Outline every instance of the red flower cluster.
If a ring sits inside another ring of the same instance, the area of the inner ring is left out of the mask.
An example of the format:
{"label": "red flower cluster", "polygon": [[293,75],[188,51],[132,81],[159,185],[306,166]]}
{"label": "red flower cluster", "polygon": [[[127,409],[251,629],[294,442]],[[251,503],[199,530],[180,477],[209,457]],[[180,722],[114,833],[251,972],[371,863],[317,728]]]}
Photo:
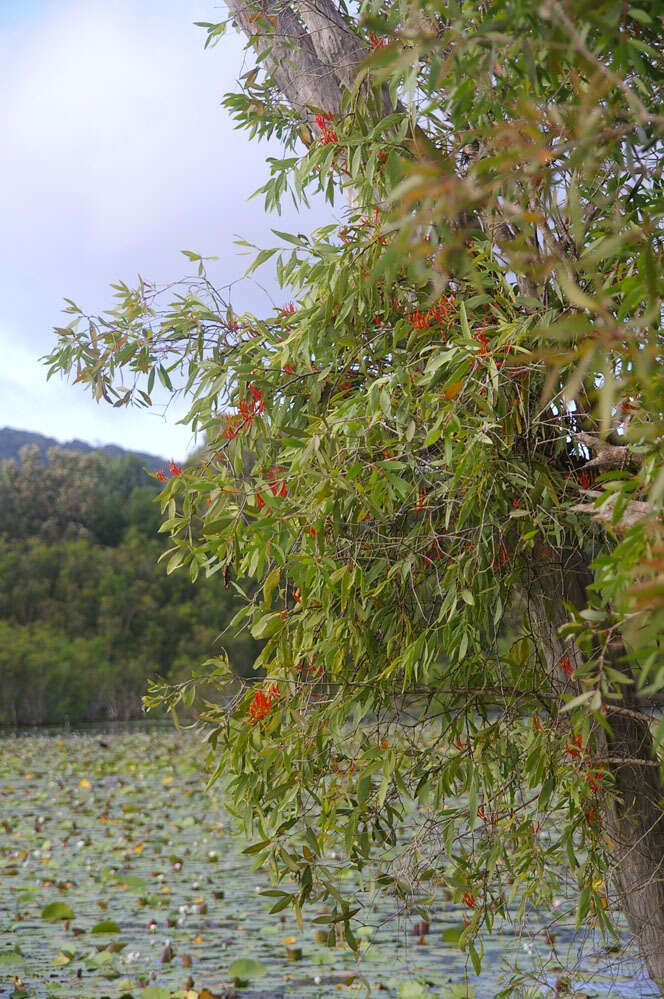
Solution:
{"label": "red flower cluster", "polygon": [[484,331],[484,327],[476,332],[473,337],[480,345],[479,356],[486,356],[488,347],[488,337]]}
{"label": "red flower cluster", "polygon": [[242,420],[239,414],[224,414],[222,418],[222,426],[221,435],[226,439],[230,440],[235,438],[242,428]]}
{"label": "red flower cluster", "polygon": [[253,721],[259,721],[268,715],[273,703],[281,698],[278,685],[274,683],[269,687],[267,695],[262,689],[257,691],[249,708],[249,712]]}
{"label": "red flower cluster", "polygon": [[[273,495],[283,497],[287,495],[288,490],[286,481],[280,477],[284,474],[284,469],[276,468],[267,474],[269,487]],[[266,506],[265,501],[261,493],[256,493],[256,501],[258,508],[262,510]]]}
{"label": "red flower cluster", "polygon": [[569,676],[571,676],[573,671],[573,667],[569,655],[565,655],[561,661],[560,665],[562,670]]}
{"label": "red flower cluster", "polygon": [[278,477],[284,474],[284,469],[276,468],[268,473],[268,481],[272,494],[275,496],[285,497],[288,491],[286,481]]}
{"label": "red flower cluster", "polygon": [[369,32],[368,36],[374,48],[377,49],[384,47],[388,44],[388,40],[385,38],[380,38],[377,34],[373,32]]}
{"label": "red flower cluster", "polygon": [[431,309],[426,312],[417,310],[409,316],[409,320],[414,328],[421,330],[428,329],[433,324],[444,322],[454,303],[453,295],[446,298],[439,298],[438,303]]}
{"label": "red flower cluster", "polygon": [[640,408],[639,404],[637,400],[630,397],[628,397],[621,402],[620,409],[622,415],[626,416],[632,412],[636,411]]}
{"label": "red flower cluster", "polygon": [[599,789],[599,781],[601,781],[603,774],[602,770],[598,769],[594,774],[592,772],[588,772],[587,777],[589,788],[593,793],[597,793]]}
{"label": "red flower cluster", "polygon": [[566,747],[566,753],[571,756],[576,757],[580,757],[584,750],[580,733],[578,733]]}
{"label": "red flower cluster", "polygon": [[293,315],[295,312],[295,307],[292,301],[288,303],[288,304],[282,307],[282,314],[285,316]]}
{"label": "red flower cluster", "polygon": [[323,669],[322,665],[317,667],[309,661],[306,661],[298,663],[297,668],[298,672],[306,675],[319,676],[323,675]]}
{"label": "red flower cluster", "polygon": [[261,390],[250,383],[248,390],[252,397],[248,402],[245,398],[238,401],[238,414],[225,414],[222,418],[222,426],[221,435],[228,440],[234,439],[246,427],[250,426],[255,416],[261,414],[264,408],[264,403]]}
{"label": "red flower cluster", "polygon": [[476,906],[476,900],[474,894],[471,892],[465,892],[462,898],[463,903],[469,908],[473,910]]}
{"label": "red flower cluster", "polygon": [[578,481],[580,488],[584,489],[588,489],[591,485],[593,481],[592,475],[588,471],[584,470],[580,472]]}
{"label": "red flower cluster", "polygon": [[[182,465],[171,460],[169,464],[169,472],[171,476],[176,477],[182,474]],[[163,482],[168,480],[163,468],[156,471],[155,475],[158,481]]]}
{"label": "red flower cluster", "polygon": [[338,137],[334,128],[329,125],[334,123],[334,118],[330,112],[315,115],[315,121],[321,133],[321,143],[325,145],[338,142]]}

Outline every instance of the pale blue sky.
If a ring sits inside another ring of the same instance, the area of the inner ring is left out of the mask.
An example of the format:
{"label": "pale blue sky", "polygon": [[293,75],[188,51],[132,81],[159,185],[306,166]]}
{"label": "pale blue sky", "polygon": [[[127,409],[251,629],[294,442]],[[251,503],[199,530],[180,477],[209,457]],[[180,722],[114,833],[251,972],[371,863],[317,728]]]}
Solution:
{"label": "pale blue sky", "polygon": [[[266,179],[265,156],[280,150],[248,142],[245,134],[234,130],[219,101],[242,69],[242,41],[232,34],[211,50],[202,51],[203,33],[192,22],[221,20],[227,15],[224,6],[209,0],[0,0],[0,133],[3,137],[3,156],[0,162],[0,359],[0,425],[38,431],[63,440],[78,437],[181,458],[193,443],[188,429],[175,426],[176,413],[121,411],[93,403],[81,388],[53,379],[48,385],[37,360],[53,343],[52,327],[60,323],[63,296],[71,297],[90,312],[109,305],[108,283],[121,278],[130,282],[139,271],[148,280],[169,280],[186,272],[182,248],[220,257],[217,273],[222,284],[241,276],[245,263],[233,245],[236,234],[262,245],[274,245],[269,227],[300,230],[308,223],[293,216],[265,217],[260,199],[246,199]],[[236,308],[269,309],[269,302],[258,288],[246,285],[237,291]],[[324,209],[319,208],[312,217],[322,222]],[[279,302],[280,291],[272,285],[269,289]]]}

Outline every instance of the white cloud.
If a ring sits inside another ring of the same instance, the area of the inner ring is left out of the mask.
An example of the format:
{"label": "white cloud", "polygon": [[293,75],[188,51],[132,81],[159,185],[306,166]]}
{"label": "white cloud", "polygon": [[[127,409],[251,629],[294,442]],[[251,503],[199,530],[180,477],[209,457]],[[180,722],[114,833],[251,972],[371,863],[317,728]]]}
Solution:
{"label": "white cloud", "polygon": [[[43,429],[39,424],[41,374],[35,359],[50,348],[63,296],[71,297],[92,312],[109,305],[108,283],[121,277],[130,281],[139,272],[149,279],[168,280],[187,270],[180,249],[193,249],[222,257],[218,270],[224,282],[240,277],[245,265],[232,244],[236,232],[255,242],[272,243],[269,227],[302,230],[308,223],[300,218],[265,219],[259,199],[247,203],[248,196],[266,179],[265,155],[276,150],[248,142],[246,134],[237,132],[219,104],[224,91],[232,89],[242,63],[242,41],[231,34],[212,51],[202,52],[203,32],[191,24],[195,20],[221,20],[226,12],[210,0],[63,0],[36,13],[28,11],[0,32],[0,133],[3,137],[3,157],[0,163],[0,213],[3,225],[0,268],[0,348],[8,358],[9,345],[21,346],[23,361],[4,362],[0,393],[0,423],[50,432],[47,425],[57,420],[61,436],[84,435],[75,427],[88,421],[99,438],[124,442],[146,421],[144,433],[164,451],[170,440],[151,417],[137,417],[133,424],[115,411],[99,409],[69,387],[49,396],[50,410]],[[265,307],[251,288],[241,292],[236,307]],[[30,428],[24,422],[26,407],[34,413]]]}

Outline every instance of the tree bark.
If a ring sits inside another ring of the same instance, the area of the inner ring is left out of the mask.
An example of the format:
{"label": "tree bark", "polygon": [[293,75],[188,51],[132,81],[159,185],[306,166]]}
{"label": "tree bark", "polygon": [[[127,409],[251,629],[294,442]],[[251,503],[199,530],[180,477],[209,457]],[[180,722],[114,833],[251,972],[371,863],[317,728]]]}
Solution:
{"label": "tree bark", "polygon": [[[616,883],[625,915],[652,977],[664,994],[664,798],[658,767],[654,764],[652,737],[647,721],[638,717],[638,703],[633,687],[626,687],[620,706],[606,706],[611,735],[600,729],[595,735],[595,757],[612,761],[601,765],[613,774],[613,795],[606,795],[602,808],[603,828],[615,860]],[[264,57],[269,74],[288,102],[311,125],[315,109],[336,113],[340,109],[343,92],[352,87],[358,68],[368,51],[330,0],[301,0],[296,9],[278,0],[226,0],[231,16]],[[586,605],[586,587],[592,578],[581,552],[571,547],[563,551],[557,564],[547,560],[541,551],[533,564],[529,586],[529,603],[536,633],[546,661],[551,686],[561,699],[575,687],[560,665],[567,654],[572,664],[578,664],[578,654],[573,645],[562,641],[557,630],[568,620],[565,602],[582,610]],[[525,277],[519,283],[523,294],[537,293]],[[621,657],[622,646],[620,642],[610,651],[615,661]]]}
{"label": "tree bark", "polygon": [[[601,792],[601,816],[603,832],[615,862],[614,879],[623,912],[652,978],[664,995],[664,790],[654,752],[651,731],[632,684],[623,687],[620,704],[606,704],[606,718],[611,730],[610,734],[597,725],[589,755],[590,767],[599,768],[612,775],[612,788]],[[545,559],[540,551],[534,561],[528,588],[529,609],[536,636],[541,646],[552,688],[559,696],[578,693],[576,686],[560,665],[568,655],[572,665],[580,665],[579,653],[572,644],[561,639],[558,630],[569,618],[565,603],[581,610],[587,605],[586,588],[592,577],[584,558],[578,550],[567,548],[557,562]],[[621,661],[626,651],[619,636],[604,654],[624,674],[630,669]]]}

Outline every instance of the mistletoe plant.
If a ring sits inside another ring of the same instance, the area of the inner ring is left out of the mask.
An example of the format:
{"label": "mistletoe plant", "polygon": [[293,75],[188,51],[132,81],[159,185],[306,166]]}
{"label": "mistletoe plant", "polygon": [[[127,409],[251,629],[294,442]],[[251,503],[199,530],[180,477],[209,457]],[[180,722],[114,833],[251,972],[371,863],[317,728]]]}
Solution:
{"label": "mistletoe plant", "polygon": [[[70,372],[113,405],[150,405],[155,382],[190,397],[189,423],[206,441],[201,452],[163,486],[164,530],[172,537],[166,571],[221,572],[246,600],[232,624],[264,641],[253,681],[241,681],[223,654],[178,687],[155,686],[146,704],[195,705],[214,762],[257,859],[275,872],[274,911],[324,900],[323,922],[355,948],[354,921],[364,917],[363,897],[341,889],[339,867],[372,868],[379,888],[425,913],[447,892],[467,911],[459,941],[479,970],[484,932],[534,905],[547,907],[565,885],[575,893],[577,923],[614,931],[614,909],[621,906],[654,981],[664,983],[664,825],[657,699],[664,685],[662,465],[662,9],[652,2],[467,0],[366,0],[358,15],[327,0],[289,4],[230,0],[230,17],[245,33],[258,62],[225,105],[240,126],[285,144],[262,191],[269,210],[289,194],[301,203],[321,191],[344,217],[307,235],[274,231],[279,245],[259,250],[248,272],[271,261],[291,303],[267,313],[238,315],[209,280],[200,257],[197,276],[176,289],[116,284],[117,306],[93,318],[74,306],[49,359],[50,371]],[[207,24],[208,42],[219,38],[224,25]]]}

